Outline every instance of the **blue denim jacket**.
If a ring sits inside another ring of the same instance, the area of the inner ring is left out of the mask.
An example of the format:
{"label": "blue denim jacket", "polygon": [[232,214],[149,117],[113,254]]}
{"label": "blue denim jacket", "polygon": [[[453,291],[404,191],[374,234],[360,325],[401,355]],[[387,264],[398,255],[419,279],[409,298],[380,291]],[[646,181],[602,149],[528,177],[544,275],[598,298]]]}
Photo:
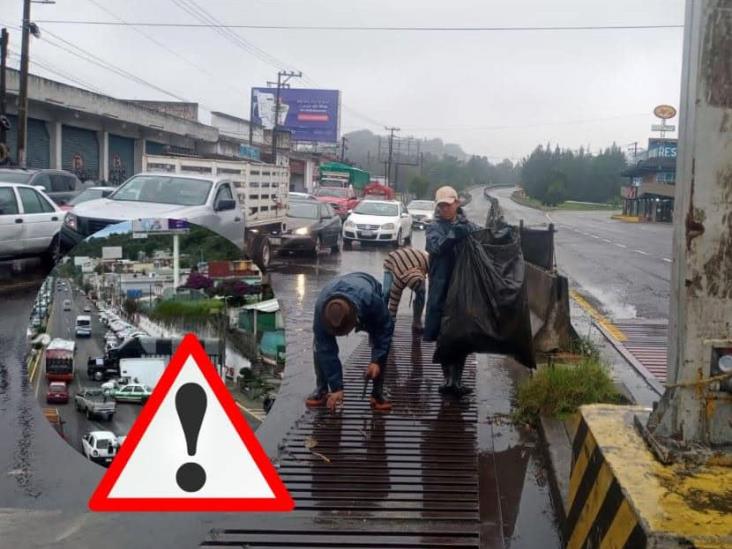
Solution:
{"label": "blue denim jacket", "polygon": [[366,331],[371,337],[372,350],[371,361],[385,366],[393,335],[394,323],[384,301],[381,284],[371,275],[361,272],[355,272],[338,277],[327,284],[321,291],[315,305],[313,328],[315,340],[314,356],[317,364],[326,377],[330,391],[337,391],[343,388],[342,366],[338,354],[339,350],[335,336],[326,331],[321,320],[322,309],[327,300],[334,297],[342,297],[353,303],[357,311],[358,320],[357,331]]}
{"label": "blue denim jacket", "polygon": [[433,223],[427,225],[426,234],[426,251],[430,254],[429,267],[429,285],[426,312],[425,327],[423,337],[424,341],[436,341],[439,335],[443,310],[457,253],[456,245],[460,240],[460,236],[456,235],[454,229],[457,224],[466,224],[469,232],[478,231],[481,227],[467,220],[461,209],[459,209],[456,224],[436,217]]}

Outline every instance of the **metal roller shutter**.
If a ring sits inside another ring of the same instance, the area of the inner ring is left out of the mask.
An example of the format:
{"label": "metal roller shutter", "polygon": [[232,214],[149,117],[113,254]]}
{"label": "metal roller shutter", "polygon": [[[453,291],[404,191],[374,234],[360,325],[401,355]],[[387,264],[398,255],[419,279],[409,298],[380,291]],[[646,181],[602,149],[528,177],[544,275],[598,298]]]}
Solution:
{"label": "metal roller shutter", "polygon": [[94,131],[64,125],[62,129],[62,166],[64,170],[68,170],[77,175],[82,181],[99,179],[99,146],[96,132]]}
{"label": "metal roller shutter", "polygon": [[109,155],[108,164],[109,168],[108,181],[115,185],[120,184],[134,174],[134,139],[109,134]]}
{"label": "metal roller shutter", "polygon": [[[28,119],[27,142],[27,165],[31,168],[50,168],[50,138],[45,121],[30,118]],[[10,154],[13,164],[17,164],[17,130],[18,120],[16,115],[8,115],[11,124],[11,128],[7,133],[7,143],[10,149]]]}

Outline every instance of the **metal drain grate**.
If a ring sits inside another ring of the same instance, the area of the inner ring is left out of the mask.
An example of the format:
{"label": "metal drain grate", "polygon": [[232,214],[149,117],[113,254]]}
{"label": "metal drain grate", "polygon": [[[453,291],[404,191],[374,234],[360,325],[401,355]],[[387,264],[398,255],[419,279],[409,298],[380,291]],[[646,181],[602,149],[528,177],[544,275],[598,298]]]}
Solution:
{"label": "metal drain grate", "polygon": [[[354,352],[344,367],[346,405],[339,415],[331,415],[326,410],[306,411],[289,432],[281,447],[278,471],[296,502],[296,510],[290,514],[243,516],[241,528],[213,531],[202,547],[397,548],[479,548],[479,514],[477,452],[477,411],[474,398],[462,403],[443,400],[436,390],[442,380],[441,368],[431,362],[434,345],[423,343],[408,330],[398,327],[395,333],[386,378],[386,386],[394,406],[389,414],[372,413],[367,399],[361,400],[364,367],[369,362],[370,350],[365,340]],[[466,367],[465,381],[468,386],[475,387],[475,360],[471,356]],[[409,326],[406,318],[397,323]]]}

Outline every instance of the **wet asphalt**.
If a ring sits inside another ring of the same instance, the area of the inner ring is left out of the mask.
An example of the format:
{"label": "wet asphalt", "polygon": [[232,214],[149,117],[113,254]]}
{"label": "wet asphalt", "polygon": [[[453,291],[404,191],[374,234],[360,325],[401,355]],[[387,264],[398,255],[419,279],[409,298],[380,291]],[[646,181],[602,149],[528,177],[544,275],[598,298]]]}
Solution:
{"label": "wet asphalt", "polygon": [[[0,505],[0,537],[4,545],[21,547],[46,546],[100,547],[126,547],[142,545],[154,547],[192,547],[203,539],[208,528],[236,528],[235,514],[99,514],[86,512],[86,502],[105,470],[85,460],[56,434],[43,417],[25,371],[26,325],[42,277],[25,279],[26,286],[0,295],[3,305],[0,317]],[[516,362],[483,358],[479,360],[479,397],[480,462],[492,476],[481,479],[481,487],[490,482],[481,505],[481,520],[486,532],[487,547],[561,547],[547,480],[547,473],[537,434],[512,425],[507,419],[518,379],[526,373]],[[269,456],[275,460],[279,443],[304,409],[303,398],[313,387],[312,356],[312,308],[321,287],[332,278],[344,272],[366,271],[381,279],[383,259],[390,248],[358,245],[337,255],[327,251],[318,258],[291,256],[276,259],[272,268],[272,284],[284,314],[287,330],[287,367],[282,388],[274,406],[256,434]],[[475,199],[466,209],[470,218],[482,224],[487,212],[487,202],[475,191]],[[359,335],[339,341],[343,359],[361,342]],[[424,232],[414,232],[413,246],[424,248]],[[409,314],[408,299],[402,300],[400,313]]]}
{"label": "wet asphalt", "polygon": [[557,232],[555,237],[556,259],[559,271],[569,278],[572,287],[585,295],[609,317],[615,319],[643,318],[650,319],[667,319],[669,315],[673,229],[669,223],[629,223],[610,219],[613,212],[603,211],[567,211],[557,210],[547,213],[520,205],[511,200],[510,196],[514,189],[503,188],[491,191],[499,200],[507,221],[516,223],[523,218],[525,225],[546,225],[553,222]]}

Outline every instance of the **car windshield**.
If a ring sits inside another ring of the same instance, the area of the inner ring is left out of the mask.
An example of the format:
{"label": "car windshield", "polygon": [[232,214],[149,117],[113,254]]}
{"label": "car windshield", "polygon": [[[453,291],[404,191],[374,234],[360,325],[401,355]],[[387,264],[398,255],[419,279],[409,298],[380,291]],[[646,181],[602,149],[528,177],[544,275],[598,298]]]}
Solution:
{"label": "car windshield", "polygon": [[110,197],[114,201],[146,202],[187,206],[196,206],[205,204],[212,185],[212,181],[162,175],[147,175],[134,177],[129,180]]}
{"label": "car windshield", "polygon": [[319,219],[319,210],[320,204],[316,203],[310,203],[291,201],[288,206],[288,217],[299,219],[312,219],[314,220]]}
{"label": "car windshield", "polygon": [[409,203],[408,208],[410,210],[414,209],[417,210],[433,210],[435,207],[434,202],[430,201],[413,201]]}
{"label": "car windshield", "polygon": [[72,206],[88,201],[104,197],[103,196],[105,192],[101,189],[86,189],[81,193],[68,202],[67,205]]}
{"label": "car windshield", "polygon": [[10,183],[16,183],[27,184],[30,180],[33,174],[25,172],[13,172],[10,171],[6,172],[0,172],[0,181]]}
{"label": "car windshield", "polygon": [[78,320],[77,322],[77,326],[86,327],[90,325],[90,321],[88,320]]}
{"label": "car windshield", "polygon": [[315,192],[316,196],[322,197],[326,197],[347,198],[348,194],[348,190],[344,188],[330,187],[322,187]]}
{"label": "car windshield", "polygon": [[395,204],[380,202],[363,202],[358,205],[353,213],[369,215],[394,217],[398,215],[398,206]]}

